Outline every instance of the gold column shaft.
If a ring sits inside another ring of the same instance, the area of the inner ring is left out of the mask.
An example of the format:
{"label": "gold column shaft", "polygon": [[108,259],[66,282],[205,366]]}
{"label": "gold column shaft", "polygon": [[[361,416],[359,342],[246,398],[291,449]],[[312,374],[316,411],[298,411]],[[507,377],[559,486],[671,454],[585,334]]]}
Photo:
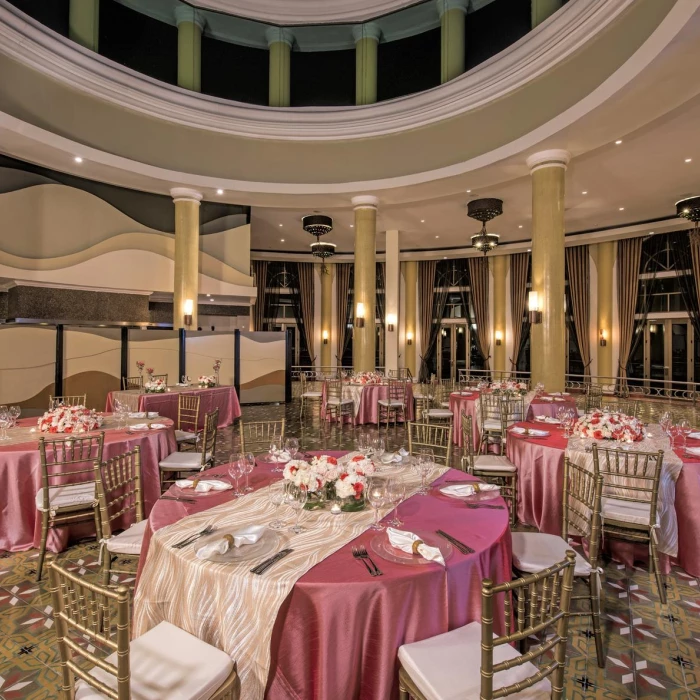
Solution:
{"label": "gold column shaft", "polygon": [[[507,297],[506,286],[506,279],[509,267],[509,255],[498,255],[490,259],[493,278],[493,307],[494,311],[493,324],[494,338],[492,342],[493,353],[493,369],[497,372],[504,372],[506,368],[506,301]],[[500,346],[497,342],[497,333],[500,333]]]}
{"label": "gold column shaft", "polygon": [[91,50],[97,52],[99,43],[99,0],[70,0],[69,13],[69,38],[74,41]]}
{"label": "gold column shaft", "polygon": [[269,106],[278,107],[290,107],[290,102],[291,54],[291,45],[285,41],[275,41],[269,44]]}
{"label": "gold column shaft", "polygon": [[441,20],[441,83],[447,82],[464,73],[465,67],[465,10],[458,8],[452,8],[442,13]]}
{"label": "gold column shaft", "polygon": [[179,21],[178,26],[178,86],[193,91],[201,92],[201,41],[202,27],[197,22],[187,21]]}
{"label": "gold column shaft", "polygon": [[[598,375],[602,377],[611,377],[615,376],[613,369],[613,345],[612,341],[613,319],[613,272],[617,249],[617,241],[610,241],[597,244],[597,295],[598,299],[597,320],[598,356]],[[599,340],[601,328],[606,332],[606,346],[601,346]]]}
{"label": "gold column shaft", "polygon": [[[174,200],[175,210],[175,251],[173,297],[173,328],[184,328],[195,331],[198,327],[198,316],[197,311],[199,287],[199,212],[201,195],[196,192],[177,188],[171,191]],[[185,302],[188,298],[193,301],[193,310],[191,324],[185,326]]]}
{"label": "gold column shaft", "polygon": [[378,39],[373,36],[366,36],[356,40],[356,104],[359,105],[371,104],[377,102],[377,73]]}
{"label": "gold column shaft", "polygon": [[547,19],[562,6],[562,0],[531,0],[531,26],[533,29]]}
{"label": "gold column shaft", "polygon": [[[418,266],[417,261],[406,261],[403,265],[404,270],[405,292],[405,366],[410,369],[411,373],[414,377],[418,376],[418,370],[416,360],[416,340],[417,318],[417,288]],[[407,341],[410,333],[413,340],[410,346]]]}
{"label": "gold column shaft", "polygon": [[[332,285],[334,266],[329,263],[323,263],[321,275],[321,365],[324,369],[332,366],[332,340],[331,336],[332,322]],[[327,343],[323,340],[324,331],[328,333]]]}

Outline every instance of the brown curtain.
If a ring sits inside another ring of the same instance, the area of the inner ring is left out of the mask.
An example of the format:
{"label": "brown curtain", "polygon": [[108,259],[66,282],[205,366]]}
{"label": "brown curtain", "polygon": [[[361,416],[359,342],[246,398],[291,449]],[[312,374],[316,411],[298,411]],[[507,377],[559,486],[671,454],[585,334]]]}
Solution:
{"label": "brown curtain", "polygon": [[530,253],[520,253],[510,255],[511,295],[511,303],[513,346],[513,356],[510,360],[512,370],[516,370],[522,338],[523,324],[523,319],[526,307],[528,274],[530,259]]}
{"label": "brown curtain", "polygon": [[569,286],[569,296],[571,303],[573,323],[580,352],[584,367],[584,377],[590,377],[590,366],[591,360],[589,324],[590,320],[589,273],[589,256],[588,245],[566,247],[565,252]]}
{"label": "brown curtain", "polygon": [[426,261],[419,261],[418,266],[419,321],[422,354],[421,361],[420,377],[422,381],[427,381],[429,372],[424,358],[427,357],[432,330],[435,280],[437,265],[437,261],[430,260]]}
{"label": "brown curtain", "polygon": [[257,289],[257,295],[255,304],[253,310],[253,328],[256,332],[264,330],[265,314],[265,296],[268,262],[264,260],[252,260],[253,273]]}
{"label": "brown curtain", "polygon": [[635,324],[635,311],[637,303],[639,276],[643,238],[631,238],[618,241],[618,287],[617,291],[618,295],[619,328],[620,336],[618,382],[618,390],[627,390],[627,366],[632,346]]}
{"label": "brown curtain", "polygon": [[345,340],[347,321],[347,313],[348,297],[350,290],[350,280],[352,263],[335,263],[336,279],[336,336],[338,345],[337,356],[337,365],[341,367],[343,354],[345,346]]}
{"label": "brown curtain", "polygon": [[300,308],[305,338],[310,359],[312,364],[315,362],[314,343],[314,265],[311,263],[298,263],[298,271],[300,302]]}
{"label": "brown curtain", "polygon": [[484,360],[484,369],[489,370],[490,346],[489,305],[489,272],[486,257],[474,257],[468,259],[470,278],[470,288],[475,321],[477,325],[476,337],[477,347]]}

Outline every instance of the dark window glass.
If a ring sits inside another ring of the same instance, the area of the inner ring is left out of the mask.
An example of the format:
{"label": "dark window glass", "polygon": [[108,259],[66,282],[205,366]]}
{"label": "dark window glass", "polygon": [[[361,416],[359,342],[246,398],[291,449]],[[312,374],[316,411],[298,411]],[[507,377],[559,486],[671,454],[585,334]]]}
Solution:
{"label": "dark window glass", "polygon": [[531,3],[520,0],[495,0],[478,10],[467,15],[465,24],[466,68],[468,70],[490,58],[521,38],[531,30]]}
{"label": "dark window glass", "polygon": [[315,52],[307,52],[293,51],[291,55],[291,66],[290,93],[291,106],[350,105],[355,104],[355,48],[346,50]]}
{"label": "dark window glass", "polygon": [[69,0],[11,0],[11,4],[35,19],[63,36],[68,36],[69,30]]}

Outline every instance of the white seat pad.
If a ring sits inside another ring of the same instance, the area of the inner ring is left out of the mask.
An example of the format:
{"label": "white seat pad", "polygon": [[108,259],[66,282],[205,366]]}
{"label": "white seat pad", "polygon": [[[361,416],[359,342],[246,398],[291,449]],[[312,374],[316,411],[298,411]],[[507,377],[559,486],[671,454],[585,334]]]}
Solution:
{"label": "white seat pad", "polygon": [[[566,551],[574,549],[567,542],[557,535],[533,532],[513,532],[512,537],[512,554],[514,567],[522,572],[531,573],[540,571],[561,561],[566,558]],[[575,569],[575,576],[585,577],[590,575],[591,569],[589,562],[576,552]]]}
{"label": "white seat pad", "polygon": [[[419,642],[400,646],[398,653],[399,660],[414,682],[428,700],[474,700],[480,697],[481,629],[480,623],[473,622],[463,627]],[[498,689],[522,680],[537,673],[537,668],[530,662],[493,674],[493,688]],[[551,685],[547,678],[531,687],[523,690],[515,696],[521,700],[549,700],[551,696]],[[504,644],[494,648],[494,664],[520,656],[512,646]]]}
{"label": "white seat pad", "polygon": [[139,555],[141,551],[142,543],[146,525],[148,521],[144,519],[125,530],[121,533],[109,539],[106,545],[108,551],[113,553]]}
{"label": "white seat pad", "polygon": [[492,471],[515,472],[517,467],[504,456],[496,455],[480,455],[474,458],[474,469],[483,469]]}
{"label": "white seat pad", "polygon": [[447,402],[441,402],[441,407],[445,408],[449,408],[450,404],[448,400]]}
{"label": "white seat pad", "polygon": [[604,524],[606,520],[613,520],[637,524],[646,525],[650,525],[650,513],[651,505],[638,502],[633,502],[607,497],[603,497],[601,501],[602,517]]}
{"label": "white seat pad", "polygon": [[[131,642],[130,646],[131,700],[208,700],[229,676],[233,668],[233,662],[226,653],[198,639],[192,635],[167,622],[163,622]],[[75,700],[105,700],[105,696],[82,681],[76,684]],[[116,677],[98,668],[94,668],[89,674],[117,691]],[[109,663],[117,665],[117,652],[105,659]]]}
{"label": "white seat pad", "polygon": [[353,403],[353,400],[349,398],[338,399],[336,398],[329,398],[327,401],[328,404],[335,405],[345,405]]}
{"label": "white seat pad", "polygon": [[501,430],[502,426],[501,421],[496,419],[486,419],[483,424],[483,430]]}
{"label": "white seat pad", "polygon": [[424,412],[430,417],[443,418],[448,418],[453,417],[453,412],[447,409],[439,408],[433,408]]}
{"label": "white seat pad", "polygon": [[[85,482],[83,483],[73,484],[51,487],[49,487],[49,510],[70,509],[77,509],[92,505],[95,501],[95,482]],[[38,510],[43,511],[43,507],[44,488],[42,487],[36,494],[36,506]]]}
{"label": "white seat pad", "polygon": [[322,396],[322,392],[318,391],[309,391],[302,394],[302,397],[307,398],[321,398]]}
{"label": "white seat pad", "polygon": [[193,432],[185,431],[177,429],[175,431],[175,437],[177,442],[192,441],[197,439],[197,434]]}
{"label": "white seat pad", "polygon": [[[174,452],[159,463],[161,469],[173,471],[180,470],[198,470],[202,468],[202,453],[198,452]],[[207,461],[211,459],[211,454],[207,453]]]}
{"label": "white seat pad", "polygon": [[399,407],[403,407],[403,402],[399,400],[379,399],[377,403],[383,406]]}

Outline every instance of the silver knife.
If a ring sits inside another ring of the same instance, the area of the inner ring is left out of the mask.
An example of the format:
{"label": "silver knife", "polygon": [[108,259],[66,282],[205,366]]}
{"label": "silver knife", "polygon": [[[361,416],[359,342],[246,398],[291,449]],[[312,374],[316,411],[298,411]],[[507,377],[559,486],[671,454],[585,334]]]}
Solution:
{"label": "silver knife", "polygon": [[283,558],[293,551],[292,549],[286,549],[282,550],[275,555],[269,559],[263,562],[259,565],[250,570],[254,574],[260,575],[264,573],[275,563]]}

